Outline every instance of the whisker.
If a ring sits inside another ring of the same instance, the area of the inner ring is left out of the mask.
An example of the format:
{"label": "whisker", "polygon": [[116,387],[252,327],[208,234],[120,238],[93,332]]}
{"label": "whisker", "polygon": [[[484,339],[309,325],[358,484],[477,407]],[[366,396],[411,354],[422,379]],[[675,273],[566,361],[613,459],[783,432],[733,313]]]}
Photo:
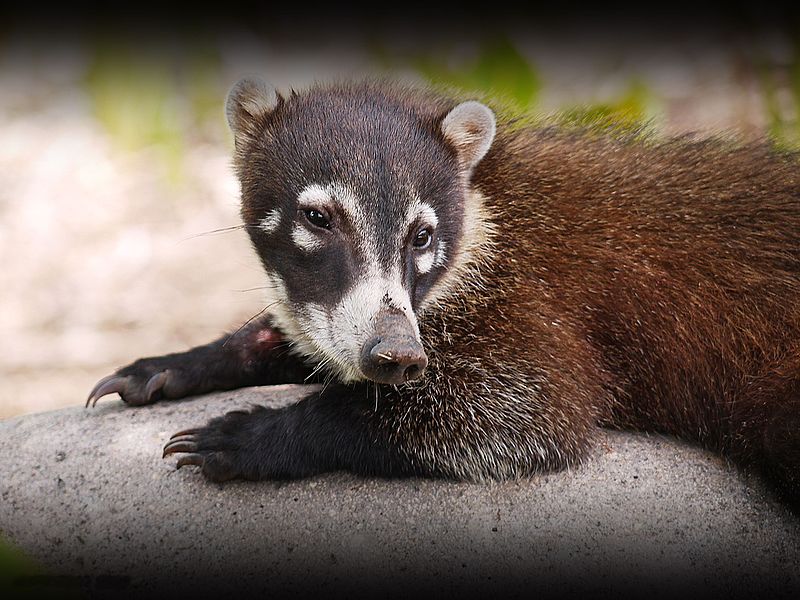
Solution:
{"label": "whisker", "polygon": [[312,371],[304,380],[305,383],[310,379],[324,367],[331,362],[331,357],[324,357]]}
{"label": "whisker", "polygon": [[283,350],[279,355],[278,353],[277,358],[282,358],[290,353],[292,349],[292,345],[294,345],[290,342],[286,342],[281,346],[276,346],[276,350],[278,347],[283,348]]}
{"label": "whisker", "polygon": [[331,382],[333,382],[335,378],[332,372],[329,371],[327,374],[323,383],[323,387],[319,395],[323,394]]}
{"label": "whisker", "polygon": [[259,224],[244,223],[225,227],[210,230],[190,235],[182,239],[181,241],[185,241],[209,235],[216,235],[244,229],[257,228]]}
{"label": "whisker", "polygon": [[230,340],[256,319],[265,313],[268,309],[277,304],[277,301],[271,303],[266,306],[261,310],[250,318],[242,325],[238,329],[228,336],[222,346],[223,349]]}
{"label": "whisker", "polygon": [[228,232],[235,231],[246,228],[248,226],[245,224],[239,224],[231,226],[215,229],[190,235],[182,239],[181,241],[185,241],[193,239],[200,237],[211,235],[215,235]]}

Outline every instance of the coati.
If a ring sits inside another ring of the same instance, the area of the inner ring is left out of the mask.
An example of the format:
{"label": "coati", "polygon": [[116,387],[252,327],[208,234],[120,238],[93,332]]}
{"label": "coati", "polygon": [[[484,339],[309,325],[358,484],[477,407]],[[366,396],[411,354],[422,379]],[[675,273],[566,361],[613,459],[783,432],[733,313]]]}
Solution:
{"label": "coati", "polygon": [[209,480],[298,478],[336,469],[377,476],[418,475],[474,480],[516,478],[580,463],[601,426],[668,433],[714,449],[744,466],[759,468],[791,502],[800,500],[800,169],[797,155],[772,148],[769,143],[686,137],[661,141],[645,134],[610,133],[591,127],[538,126],[499,117],[485,104],[411,86],[376,81],[316,84],[303,93],[280,94],[262,81],[247,78],[232,87],[225,110],[235,138],[234,167],[241,183],[242,219],[265,270],[271,298],[264,313],[232,334],[186,352],[140,359],[98,382],[86,405],[116,391],[129,406],[244,386],[315,381],[325,384],[293,406],[232,411],[201,426],[177,432],[164,447],[164,455],[179,454],[177,466],[196,465]]}

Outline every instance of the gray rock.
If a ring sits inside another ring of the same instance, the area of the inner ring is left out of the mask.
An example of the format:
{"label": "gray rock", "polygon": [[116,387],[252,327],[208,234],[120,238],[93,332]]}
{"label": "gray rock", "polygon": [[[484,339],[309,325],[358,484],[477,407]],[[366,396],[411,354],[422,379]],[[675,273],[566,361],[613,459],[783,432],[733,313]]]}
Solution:
{"label": "gray rock", "polygon": [[549,597],[591,592],[609,597],[648,596],[790,597],[800,590],[800,519],[775,500],[758,481],[736,473],[720,458],[667,438],[610,432],[585,465],[573,470],[515,482],[465,483],[417,479],[395,480],[365,479],[340,472],[294,482],[232,482],[221,485],[206,482],[192,466],[176,471],[174,456],[162,461],[161,448],[171,433],[250,403],[277,405],[294,401],[306,390],[301,385],[246,389],[134,409],[107,399],[94,409],[73,408],[0,421],[0,532],[53,574],[77,577],[98,596],[130,597],[192,593],[196,597],[235,592],[280,595],[468,597],[474,595]]}

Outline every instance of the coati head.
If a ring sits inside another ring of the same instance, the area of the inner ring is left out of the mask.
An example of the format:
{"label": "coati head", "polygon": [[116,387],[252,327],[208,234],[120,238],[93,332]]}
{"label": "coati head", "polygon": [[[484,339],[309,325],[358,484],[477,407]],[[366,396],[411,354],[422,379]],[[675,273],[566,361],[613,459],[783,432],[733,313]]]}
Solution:
{"label": "coati head", "polygon": [[419,312],[446,293],[466,256],[479,217],[469,182],[472,171],[489,149],[495,134],[495,115],[485,105],[472,101],[457,104],[437,97],[372,83],[319,87],[284,98],[262,81],[247,79],[235,84],[227,99],[226,114],[235,139],[235,164],[242,188],[242,214],[254,246],[266,270],[272,294],[269,312],[299,353],[329,368],[344,381],[369,379],[394,385],[421,376],[427,364],[418,323]]}

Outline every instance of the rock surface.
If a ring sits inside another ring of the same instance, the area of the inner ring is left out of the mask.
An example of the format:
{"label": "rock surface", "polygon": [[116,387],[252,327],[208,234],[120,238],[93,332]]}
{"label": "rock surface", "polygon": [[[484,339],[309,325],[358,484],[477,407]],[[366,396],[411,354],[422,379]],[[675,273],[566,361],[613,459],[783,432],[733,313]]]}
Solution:
{"label": "rock surface", "polygon": [[385,481],[335,473],[295,482],[233,482],[222,485],[206,482],[192,466],[176,471],[174,457],[162,461],[161,448],[171,433],[248,403],[285,404],[303,395],[302,385],[240,390],[134,409],[117,400],[106,400],[93,410],[72,408],[0,421],[0,532],[55,576],[78,577],[94,595],[120,597],[173,594],[203,596],[264,593],[266,597],[297,595],[409,597],[417,596],[464,597],[501,594],[505,597],[551,597],[590,592],[610,597],[646,596],[797,597],[800,586],[800,519],[774,500],[758,481],[739,475],[714,456],[666,438],[609,432],[596,452],[581,468],[519,482],[465,483],[414,479]]}

